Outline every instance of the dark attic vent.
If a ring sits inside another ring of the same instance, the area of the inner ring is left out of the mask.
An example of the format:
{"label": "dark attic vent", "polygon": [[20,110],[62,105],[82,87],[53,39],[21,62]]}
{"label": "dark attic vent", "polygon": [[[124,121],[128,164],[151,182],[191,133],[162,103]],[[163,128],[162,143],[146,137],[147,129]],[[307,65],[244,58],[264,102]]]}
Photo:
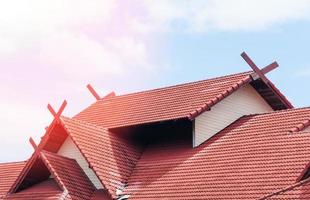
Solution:
{"label": "dark attic vent", "polygon": [[279,98],[271,88],[264,83],[261,79],[254,80],[256,81],[251,82],[251,84],[256,90],[270,106],[275,110],[282,110],[287,108],[287,107]]}
{"label": "dark attic vent", "polygon": [[17,192],[21,191],[30,187],[43,181],[48,180],[51,174],[48,169],[45,165],[41,159],[36,159],[36,160],[29,172],[16,191]]}
{"label": "dark attic vent", "polygon": [[111,132],[118,135],[122,135],[123,139],[130,141],[130,143],[135,145],[136,147],[143,148],[149,145],[156,144],[173,142],[177,140],[184,140],[191,144],[192,142],[192,121],[184,119],[179,120],[173,120],[161,122],[147,124],[143,125],[123,127],[120,128],[110,129]]}

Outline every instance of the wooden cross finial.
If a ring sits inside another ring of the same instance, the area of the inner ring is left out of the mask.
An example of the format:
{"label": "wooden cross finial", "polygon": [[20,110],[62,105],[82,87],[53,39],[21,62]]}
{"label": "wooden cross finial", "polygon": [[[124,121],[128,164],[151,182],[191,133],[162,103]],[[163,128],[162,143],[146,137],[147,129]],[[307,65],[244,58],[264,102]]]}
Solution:
{"label": "wooden cross finial", "polygon": [[111,92],[102,98],[107,98],[116,96],[115,92],[113,92],[115,91]]}
{"label": "wooden cross finial", "polygon": [[64,110],[67,104],[67,102],[65,99],[62,104],[57,113],[55,111],[51,105],[49,103],[47,107],[48,109],[55,118],[59,118]]}
{"label": "wooden cross finial", "polygon": [[88,89],[91,93],[96,99],[96,100],[100,100],[101,98],[98,94],[90,84],[88,84],[87,87]]}
{"label": "wooden cross finial", "polygon": [[248,55],[244,52],[241,55],[243,58],[253,70],[259,78],[261,78],[263,82],[265,82],[267,85],[269,82],[269,81],[267,77],[264,75],[266,74],[279,66],[277,62],[274,62],[268,65],[262,69],[259,69],[257,66]]}
{"label": "wooden cross finial", "polygon": [[31,138],[30,136],[29,141],[34,149],[35,151],[38,147],[32,137]]}

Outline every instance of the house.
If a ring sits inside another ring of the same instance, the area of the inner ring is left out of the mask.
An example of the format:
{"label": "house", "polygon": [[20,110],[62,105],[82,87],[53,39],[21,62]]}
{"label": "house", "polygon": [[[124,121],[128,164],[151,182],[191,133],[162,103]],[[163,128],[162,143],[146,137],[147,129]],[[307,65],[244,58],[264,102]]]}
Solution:
{"label": "house", "polygon": [[36,199],[45,200],[55,199],[90,200],[101,199],[106,200],[119,199],[140,200],[165,199],[169,200],[238,199],[310,199],[310,108],[295,108],[266,76],[267,73],[277,67],[276,61],[260,70],[244,52],[242,56],[253,70],[246,72],[189,83],[123,95],[110,94],[101,98],[89,84],[88,88],[96,98],[96,102],[71,118],[60,115],[67,105],[65,101],[57,113],[49,104],[48,108],[55,117],[37,146],[31,138],[30,140],[35,152],[26,162],[5,163],[0,164],[0,199]]}

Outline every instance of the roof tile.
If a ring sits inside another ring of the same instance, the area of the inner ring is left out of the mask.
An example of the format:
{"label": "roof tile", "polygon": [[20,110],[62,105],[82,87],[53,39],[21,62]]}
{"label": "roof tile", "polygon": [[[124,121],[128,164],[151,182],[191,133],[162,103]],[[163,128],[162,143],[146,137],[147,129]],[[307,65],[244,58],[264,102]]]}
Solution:
{"label": "roof tile", "polygon": [[18,176],[25,165],[26,162],[14,162],[10,163],[1,163],[0,166],[0,200],[2,196],[6,195],[12,185]]}

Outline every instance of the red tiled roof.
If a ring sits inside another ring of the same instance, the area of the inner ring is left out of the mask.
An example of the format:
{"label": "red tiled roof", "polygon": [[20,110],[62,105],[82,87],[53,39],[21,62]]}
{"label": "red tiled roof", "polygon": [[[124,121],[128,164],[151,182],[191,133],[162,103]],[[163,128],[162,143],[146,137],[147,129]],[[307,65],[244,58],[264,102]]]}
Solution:
{"label": "red tiled roof", "polygon": [[[120,96],[109,96],[98,101],[72,119],[64,117],[55,119],[38,147],[56,153],[68,134],[80,151],[103,185],[107,190],[94,193],[95,189],[76,161],[56,154],[45,151],[38,154],[52,174],[55,180],[64,192],[68,191],[66,199],[76,199],[117,198],[116,192],[117,188],[123,187],[128,183],[125,193],[130,195],[130,199],[257,199],[294,183],[309,161],[310,153],[310,133],[304,132],[294,132],[302,130],[309,125],[310,113],[310,108],[289,110],[258,115],[252,115],[243,117],[198,147],[192,148],[192,140],[164,140],[159,144],[152,144],[144,149],[119,134],[115,134],[111,128],[141,124],[176,119],[192,119],[235,91],[242,86],[251,82],[250,72],[246,72],[228,76]],[[28,162],[28,168],[35,162]],[[40,185],[36,185],[33,189],[38,189]],[[16,187],[22,182],[18,180]],[[12,195],[20,195],[21,191]],[[30,170],[24,170],[26,175]]]}
{"label": "red tiled roof", "polygon": [[206,142],[196,148],[191,148],[191,141],[174,141],[150,145],[144,152],[137,164],[129,180],[125,193],[131,195],[129,199],[172,199],[254,199],[258,199],[295,183],[300,174],[309,162],[310,154],[310,132],[291,133],[290,130],[310,118],[310,108],[294,109],[263,114],[246,116],[241,118]]}
{"label": "red tiled roof", "polygon": [[168,87],[158,89],[123,95],[106,98],[98,101],[74,117],[76,119],[82,120],[108,128],[119,127],[155,122],[169,120],[185,118],[192,118],[199,114],[236,90],[243,85],[248,83],[252,80],[250,77],[251,72],[245,72],[243,73],[235,74],[201,81],[189,83]]}
{"label": "red tiled roof", "polygon": [[70,196],[72,200],[81,200],[90,199],[90,198],[95,190],[94,186],[92,184],[84,172],[75,160],[68,158],[52,153],[47,152],[42,150],[41,157],[49,169],[52,173],[59,185],[61,185],[64,189],[68,191],[68,195]]}
{"label": "red tiled roof", "polygon": [[307,179],[299,182],[298,182],[290,186],[265,197],[260,200],[264,200],[262,199],[270,200],[309,200],[310,198],[310,178]]}
{"label": "red tiled roof", "polygon": [[14,193],[4,198],[7,200],[21,200],[21,199],[25,200],[29,199],[30,200],[56,200],[60,199],[63,193],[63,192],[59,187],[55,181],[56,180],[50,179],[45,181],[44,181],[34,185],[29,188],[28,188],[17,193]]}
{"label": "red tiled roof", "polygon": [[111,198],[109,194],[106,190],[97,190],[97,192],[96,190],[90,200],[111,200]]}
{"label": "red tiled roof", "polygon": [[20,173],[24,166],[26,162],[14,162],[10,163],[1,163],[0,166],[0,200],[2,196],[6,195],[12,185]]}
{"label": "red tiled roof", "polygon": [[130,144],[130,142],[123,139],[101,127],[77,120],[62,117],[61,120],[63,123],[66,130],[83,155],[102,183],[112,196],[116,198],[116,189],[123,186],[126,182],[132,171],[132,170],[140,156],[141,152],[140,150]]}

